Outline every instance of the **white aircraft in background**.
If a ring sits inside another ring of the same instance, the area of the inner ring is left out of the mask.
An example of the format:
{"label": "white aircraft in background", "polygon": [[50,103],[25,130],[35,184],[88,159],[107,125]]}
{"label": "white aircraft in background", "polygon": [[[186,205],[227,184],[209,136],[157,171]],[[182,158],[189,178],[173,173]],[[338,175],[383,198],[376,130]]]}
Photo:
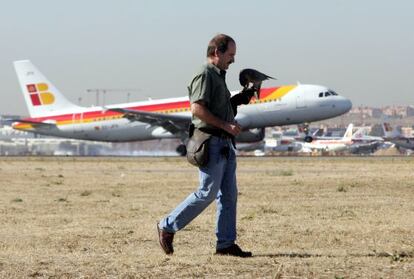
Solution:
{"label": "white aircraft in background", "polygon": [[[188,127],[191,121],[190,103],[188,97],[171,98],[119,104],[102,107],[80,107],[67,100],[53,84],[28,60],[14,62],[15,68],[24,98],[31,117],[18,120],[12,124],[13,128],[45,135],[85,140],[119,142],[137,141],[167,138],[179,138],[184,143],[188,136]],[[261,89],[260,99],[252,98],[250,104],[239,107],[236,120],[243,128],[243,132],[235,139],[239,142],[255,142],[264,139],[264,128],[270,126],[287,125],[312,122],[335,117],[348,112],[353,105],[350,101],[324,86],[299,84]],[[182,154],[185,150],[185,145],[180,145],[176,151]]]}
{"label": "white aircraft in background", "polygon": [[365,143],[376,142],[384,142],[384,139],[381,137],[376,136],[372,136],[368,135],[368,133],[369,127],[361,127],[355,132],[354,133],[352,139],[355,142]]}
{"label": "white aircraft in background", "polygon": [[391,142],[395,144],[397,148],[409,149],[414,150],[414,137],[407,137],[403,136],[397,128],[392,128],[390,124],[388,123],[382,123],[383,133],[384,131],[384,137],[386,140]]}
{"label": "white aircraft in background", "polygon": [[307,142],[305,137],[309,137],[314,139],[317,131],[310,136],[304,133],[302,125],[298,125],[298,130],[294,132],[296,134],[286,133],[290,135],[287,135],[282,132],[272,132],[271,137],[265,139],[265,150],[269,151],[278,152],[298,152],[302,150],[303,146],[303,141]]}
{"label": "white aircraft in background", "polygon": [[353,134],[352,138],[353,144],[349,147],[349,151],[352,153],[357,154],[369,154],[373,153],[384,144],[384,140],[382,137],[372,136],[368,135],[368,133],[369,127],[361,127],[357,129],[357,131]]}
{"label": "white aircraft in background", "polygon": [[349,148],[353,143],[352,137],[353,133],[353,123],[349,124],[343,137],[339,139],[335,137],[318,137],[311,142],[302,142],[302,152],[320,151],[324,151],[328,152],[333,151],[337,152],[339,151],[343,151]]}

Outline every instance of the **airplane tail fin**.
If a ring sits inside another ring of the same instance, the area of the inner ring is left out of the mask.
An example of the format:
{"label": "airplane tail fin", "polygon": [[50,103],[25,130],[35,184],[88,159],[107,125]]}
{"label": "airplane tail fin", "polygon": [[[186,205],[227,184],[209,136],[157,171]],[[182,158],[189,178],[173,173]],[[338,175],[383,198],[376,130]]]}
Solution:
{"label": "airplane tail fin", "polygon": [[61,93],[38,69],[28,60],[23,60],[19,61],[15,61],[14,65],[25,101],[31,117],[39,117],[53,115],[59,113],[63,113],[79,109],[80,107],[72,103],[64,97]]}
{"label": "airplane tail fin", "polygon": [[350,123],[347,128],[345,133],[343,137],[343,140],[351,140],[353,135],[353,125],[354,124]]}
{"label": "airplane tail fin", "polygon": [[382,122],[382,127],[385,139],[386,138],[393,138],[398,137],[400,133],[394,128],[393,130],[392,125],[391,127],[390,123],[384,122],[383,124]]}
{"label": "airplane tail fin", "polygon": [[354,138],[362,138],[367,135],[367,131],[365,127],[360,127],[353,135]]}

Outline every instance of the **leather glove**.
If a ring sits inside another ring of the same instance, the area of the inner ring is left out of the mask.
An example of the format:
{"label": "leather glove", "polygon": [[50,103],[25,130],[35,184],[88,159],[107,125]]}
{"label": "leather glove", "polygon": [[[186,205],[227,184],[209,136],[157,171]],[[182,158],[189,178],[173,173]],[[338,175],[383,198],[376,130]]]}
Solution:
{"label": "leather glove", "polygon": [[248,104],[250,101],[256,90],[257,89],[251,88],[245,88],[239,93],[235,95],[230,99],[234,115],[235,117],[237,113],[237,106],[241,105],[242,104]]}
{"label": "leather glove", "polygon": [[256,89],[252,87],[250,88],[244,88],[240,93],[244,95],[246,99],[247,97],[248,99],[247,103],[243,103],[245,104],[249,103],[251,98],[255,94],[256,90]]}

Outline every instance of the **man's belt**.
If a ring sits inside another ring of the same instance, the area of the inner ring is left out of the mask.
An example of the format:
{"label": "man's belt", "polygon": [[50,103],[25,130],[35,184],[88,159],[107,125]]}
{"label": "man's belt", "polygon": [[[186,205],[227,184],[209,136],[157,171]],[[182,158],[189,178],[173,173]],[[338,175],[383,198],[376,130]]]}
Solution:
{"label": "man's belt", "polygon": [[233,136],[223,130],[219,129],[209,128],[201,127],[203,128],[198,128],[199,130],[203,132],[211,135],[214,136],[221,138],[229,138],[229,139],[233,138]]}

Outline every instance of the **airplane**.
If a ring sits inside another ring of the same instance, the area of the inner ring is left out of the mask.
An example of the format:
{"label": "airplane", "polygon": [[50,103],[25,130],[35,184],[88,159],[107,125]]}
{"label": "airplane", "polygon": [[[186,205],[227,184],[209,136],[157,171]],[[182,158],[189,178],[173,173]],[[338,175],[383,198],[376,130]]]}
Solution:
{"label": "airplane", "polygon": [[299,152],[302,148],[302,143],[295,140],[296,139],[290,138],[292,139],[284,138],[277,139],[273,138],[272,138],[265,140],[265,149],[269,151],[276,152]]}
{"label": "airplane", "polygon": [[377,142],[382,142],[385,140],[381,137],[368,135],[368,131],[369,127],[360,127],[353,135],[352,140],[355,142],[360,142],[365,143],[370,142],[374,142],[379,141]]}
{"label": "airplane", "polygon": [[[177,147],[177,153],[185,155],[185,143],[188,137],[188,127],[191,122],[191,116],[189,98],[185,97],[172,98],[117,104],[104,106],[84,107],[73,104],[28,60],[15,61],[14,65],[30,117],[16,120],[12,125],[14,129],[32,132],[44,135],[85,140],[115,142],[123,142],[170,138],[178,138],[183,143]],[[244,105],[239,108],[236,120],[243,128],[241,133],[236,138],[236,142],[256,142],[264,139],[264,127],[305,123],[332,118],[348,112],[352,106],[351,101],[324,86],[301,84],[290,85],[266,88],[262,88],[260,92],[260,99],[253,98],[248,105]],[[230,92],[234,94],[239,92]]]}
{"label": "airplane", "polygon": [[352,139],[353,131],[353,123],[349,124],[343,137],[339,139],[335,137],[319,137],[311,142],[302,142],[302,152],[323,151],[329,152],[332,151],[338,152],[339,151],[343,151],[349,148],[353,143]]}
{"label": "airplane", "polygon": [[388,141],[394,143],[397,148],[400,148],[414,150],[414,137],[406,137],[402,135],[401,134],[396,128],[393,129],[389,123],[384,122],[382,125],[383,130],[384,134],[384,138]]}
{"label": "airplane", "polygon": [[368,131],[369,127],[361,127],[357,129],[357,131],[353,134],[352,139],[353,143],[349,148],[349,152],[355,154],[372,154],[378,149],[383,146],[385,140],[381,137],[368,135]]}
{"label": "airplane", "polygon": [[311,137],[313,141],[317,131],[313,132],[312,136],[306,135],[303,125],[298,125],[298,130],[293,130],[282,132],[278,132],[276,131],[272,132],[271,137],[265,139],[265,147],[264,145],[265,150],[275,152],[299,152],[303,147],[302,143],[307,141],[306,137]]}

